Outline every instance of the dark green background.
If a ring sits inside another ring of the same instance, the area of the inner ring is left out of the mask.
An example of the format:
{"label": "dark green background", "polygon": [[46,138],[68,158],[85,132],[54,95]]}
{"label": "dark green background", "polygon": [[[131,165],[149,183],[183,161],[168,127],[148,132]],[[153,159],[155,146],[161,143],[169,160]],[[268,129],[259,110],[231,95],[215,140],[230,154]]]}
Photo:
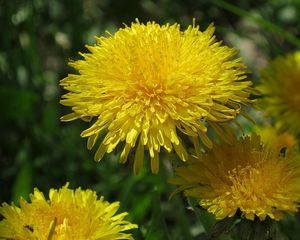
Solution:
{"label": "dark green background", "polygon": [[[248,65],[251,72],[250,77],[256,82],[258,69],[275,56],[299,49],[300,9],[300,2],[283,0],[279,1],[231,1],[234,5],[228,5],[222,1],[198,0],[175,1],[167,0],[156,1],[146,0],[141,1],[131,0],[126,1],[108,0],[51,0],[47,1],[37,0],[28,1],[0,0],[0,116],[0,202],[18,202],[19,195],[27,198],[34,186],[47,193],[50,187],[60,187],[68,181],[71,187],[91,188],[110,201],[122,201],[122,211],[130,211],[129,220],[140,225],[140,229],[135,232],[135,239],[178,239],[199,239],[205,228],[209,229],[214,221],[204,212],[197,209],[197,216],[188,206],[186,200],[179,195],[168,201],[173,187],[167,184],[167,180],[172,174],[169,162],[176,156],[162,156],[161,172],[157,175],[151,175],[147,169],[138,176],[133,176],[131,163],[119,165],[117,153],[105,157],[99,164],[92,161],[94,151],[86,150],[86,139],[82,139],[78,134],[90,124],[79,121],[68,123],[61,123],[58,119],[71,110],[61,106],[58,101],[63,92],[59,86],[59,81],[73,71],[67,64],[68,59],[79,59],[78,51],[85,52],[85,44],[94,44],[94,36],[102,35],[107,30],[113,33],[124,24],[128,25],[138,17],[142,23],[152,19],[161,24],[179,22],[183,29],[192,23],[194,17],[203,31],[211,22],[215,22],[217,39],[242,50],[240,54]],[[295,218],[289,218],[283,222],[282,230],[292,239],[296,239],[300,236],[299,221]],[[223,239],[232,239],[226,235]]]}

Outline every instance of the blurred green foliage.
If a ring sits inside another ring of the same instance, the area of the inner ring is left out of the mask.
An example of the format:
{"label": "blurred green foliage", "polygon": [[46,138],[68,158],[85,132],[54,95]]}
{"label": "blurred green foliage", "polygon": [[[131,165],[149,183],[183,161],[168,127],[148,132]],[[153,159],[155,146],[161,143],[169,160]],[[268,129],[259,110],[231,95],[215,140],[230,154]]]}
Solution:
{"label": "blurred green foliage", "polygon": [[[91,188],[110,201],[121,201],[122,210],[130,212],[129,219],[141,227],[133,233],[136,239],[185,239],[200,239],[207,228],[211,228],[215,222],[211,216],[195,206],[193,210],[180,194],[169,200],[173,187],[167,184],[167,180],[172,174],[170,162],[174,161],[175,156],[168,156],[158,175],[152,175],[145,169],[139,176],[133,176],[131,163],[124,165],[118,164],[118,154],[107,155],[99,164],[93,161],[93,152],[86,150],[86,140],[80,138],[80,132],[86,128],[86,124],[79,121],[74,123],[63,124],[58,119],[70,110],[58,105],[62,91],[59,86],[59,81],[72,71],[67,65],[68,59],[79,59],[78,51],[86,51],[84,44],[94,44],[94,35],[103,35],[106,29],[113,33],[124,23],[128,25],[138,17],[142,23],[152,19],[160,23],[179,22],[183,28],[192,23],[192,18],[196,18],[197,22],[203,30],[212,22],[215,22],[217,39],[222,39],[228,44],[241,50],[240,54],[249,66],[252,79],[256,79],[258,70],[271,58],[299,48],[300,24],[300,1],[278,0],[235,1],[201,0],[140,0],[119,1],[115,0],[51,0],[47,1],[37,0],[0,0],[0,27],[1,31],[0,48],[0,100],[1,104],[0,131],[0,181],[1,189],[0,202],[18,202],[19,195],[27,199],[34,186],[47,193],[50,188],[60,187],[68,181],[71,187]],[[291,239],[297,239],[300,234],[300,220],[296,218],[288,218],[281,223],[282,231]],[[221,239],[231,239],[228,235]]]}

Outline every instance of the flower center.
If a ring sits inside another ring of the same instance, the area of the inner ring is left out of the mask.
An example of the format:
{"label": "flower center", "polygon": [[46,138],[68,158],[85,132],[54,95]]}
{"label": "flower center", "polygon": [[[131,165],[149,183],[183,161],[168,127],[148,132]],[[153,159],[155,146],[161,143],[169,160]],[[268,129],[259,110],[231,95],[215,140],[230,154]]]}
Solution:
{"label": "flower center", "polygon": [[136,103],[141,104],[145,107],[149,107],[160,106],[162,105],[163,99],[166,95],[165,91],[162,85],[163,84],[159,84],[155,83],[146,85],[147,84],[142,84],[138,83],[134,88],[130,89],[130,91],[127,97],[128,100],[134,100]]}

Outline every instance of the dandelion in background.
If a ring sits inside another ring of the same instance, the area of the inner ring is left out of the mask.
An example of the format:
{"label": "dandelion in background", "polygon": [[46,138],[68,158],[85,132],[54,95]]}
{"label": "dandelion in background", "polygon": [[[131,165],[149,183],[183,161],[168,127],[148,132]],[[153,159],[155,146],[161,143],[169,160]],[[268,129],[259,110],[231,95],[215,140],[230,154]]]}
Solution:
{"label": "dandelion in background", "polygon": [[228,217],[234,216],[239,209],[243,217],[250,220],[254,220],[256,215],[262,221],[269,217],[276,220],[281,220],[285,212],[290,213],[297,213],[300,200],[300,154],[293,149],[287,149],[285,153],[280,154],[279,150],[262,145],[258,135],[251,135],[234,141],[232,145],[225,143],[219,145],[215,144],[213,149],[202,155],[199,159],[195,157],[189,161],[189,165],[185,167],[178,167],[176,170],[177,176],[169,182],[178,185],[178,189],[174,192],[183,191],[186,196],[194,197],[199,200],[199,205],[206,209],[211,213],[219,220]]}
{"label": "dandelion in background", "polygon": [[300,52],[294,52],[296,53],[289,54],[285,56],[279,57],[270,62],[268,66],[261,71],[261,80],[258,88],[263,96],[261,100],[261,104],[267,116],[273,118],[276,128],[282,131],[287,131],[296,135],[300,134],[300,96],[299,92],[300,86]]}
{"label": "dandelion in background", "polygon": [[19,240],[53,240],[88,239],[92,240],[101,239],[105,240],[128,239],[133,239],[131,234],[123,232],[138,227],[124,220],[127,213],[116,214],[119,207],[119,203],[115,202],[111,204],[105,201],[102,196],[99,200],[96,194],[93,190],[82,190],[79,188],[75,190],[68,189],[68,184],[58,190],[51,189],[49,193],[49,200],[46,200],[42,192],[34,188],[34,193],[30,195],[31,203],[26,202],[24,199],[20,198],[20,208],[12,204],[11,206],[5,203],[0,208],[0,213],[4,219],[0,221],[0,238]]}
{"label": "dandelion in background", "polygon": [[255,125],[254,130],[254,132],[258,134],[261,138],[262,142],[263,142],[269,146],[271,146],[276,149],[280,150],[284,150],[285,148],[289,148],[296,147],[297,145],[297,139],[291,134],[286,132],[282,132],[280,133],[272,126],[268,124],[264,124],[266,125]]}
{"label": "dandelion in background", "polygon": [[234,119],[241,111],[241,105],[249,103],[249,93],[251,82],[245,80],[245,65],[241,63],[240,58],[236,58],[237,51],[215,41],[214,28],[211,24],[203,33],[195,23],[182,32],[178,24],[160,26],[152,21],[144,25],[137,20],[130,27],[126,26],[118,31],[113,35],[108,33],[106,37],[96,38],[97,42],[94,46],[87,46],[90,53],[81,53],[84,59],[70,62],[71,66],[77,70],[80,74],[70,74],[60,83],[63,88],[69,92],[62,96],[61,104],[72,107],[73,112],[62,117],[62,121],[69,121],[77,119],[90,120],[95,119],[89,128],[81,133],[81,137],[88,137],[88,149],[92,148],[103,131],[104,136],[95,155],[95,160],[101,160],[105,153],[111,153],[119,144],[123,149],[120,156],[120,163],[125,163],[131,149],[136,148],[134,163],[134,172],[138,173],[143,164],[145,148],[149,151],[152,172],[157,173],[159,169],[159,154],[163,147],[168,153],[174,149],[178,156],[185,161],[188,156],[180,136],[184,134],[193,138],[196,145],[198,136],[207,147],[212,147],[212,142],[206,135],[208,123],[214,126],[220,134],[220,128],[214,124],[225,123]]}

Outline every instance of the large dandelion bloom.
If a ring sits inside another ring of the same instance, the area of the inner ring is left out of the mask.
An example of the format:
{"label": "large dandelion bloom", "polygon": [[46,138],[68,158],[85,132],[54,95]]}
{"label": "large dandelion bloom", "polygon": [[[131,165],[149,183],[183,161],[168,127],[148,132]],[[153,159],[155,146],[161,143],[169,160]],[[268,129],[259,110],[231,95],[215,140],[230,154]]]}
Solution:
{"label": "large dandelion bloom", "polygon": [[51,189],[49,193],[49,200],[46,200],[43,194],[37,189],[30,195],[31,203],[26,202],[24,199],[20,198],[20,208],[14,205],[9,205],[4,203],[0,209],[0,213],[4,218],[0,223],[0,238],[18,240],[68,240],[72,239],[77,240],[81,240],[85,239],[94,240],[100,239],[107,240],[133,239],[130,234],[124,232],[124,231],[138,227],[124,220],[127,213],[115,214],[119,207],[119,203],[117,202],[111,204],[105,201],[102,196],[99,200],[95,191],[78,189],[74,190],[68,189],[67,185],[58,190]]}
{"label": "large dandelion bloom", "polygon": [[245,81],[245,66],[241,63],[239,58],[234,58],[237,51],[226,46],[221,46],[221,42],[215,42],[214,28],[211,24],[203,33],[195,23],[182,32],[178,24],[161,26],[153,22],[149,22],[145,25],[137,21],[129,27],[122,28],[113,35],[97,38],[97,44],[93,46],[88,46],[90,53],[81,54],[84,59],[69,63],[79,74],[70,74],[60,82],[62,87],[70,92],[63,96],[61,103],[66,106],[71,106],[74,112],[63,117],[62,121],[69,121],[80,118],[85,120],[96,119],[90,128],[82,132],[81,137],[88,137],[88,149],[93,148],[101,132],[105,132],[95,155],[95,160],[100,160],[105,153],[111,153],[119,144],[123,149],[120,156],[120,162],[126,162],[130,150],[136,147],[134,162],[134,173],[138,172],[143,164],[145,146],[149,151],[152,172],[158,172],[159,166],[159,154],[162,147],[169,152],[174,149],[178,156],[183,160],[187,160],[187,153],[179,135],[184,134],[194,138],[194,143],[199,136],[203,143],[210,148],[212,143],[206,134],[207,128],[206,123],[213,125],[217,123],[225,123],[235,118],[240,112],[241,104],[248,103],[250,81]]}
{"label": "large dandelion bloom", "polygon": [[280,154],[279,150],[261,144],[260,137],[254,135],[251,137],[245,137],[239,140],[235,140],[232,145],[225,143],[216,146],[206,154],[201,155],[199,159],[195,157],[190,161],[188,166],[184,167],[178,167],[176,170],[177,176],[169,182],[180,186],[175,192],[183,190],[186,196],[190,196],[199,199],[199,205],[206,209],[211,213],[215,215],[216,219],[221,219],[234,216],[239,209],[245,219],[254,220],[256,215],[260,220],[264,220],[267,216],[272,219],[279,220],[283,217],[284,212],[293,213],[297,212],[298,205],[300,201],[300,157],[299,153],[292,149]]}
{"label": "large dandelion bloom", "polygon": [[298,52],[281,57],[279,57],[270,62],[268,66],[261,71],[262,78],[260,85],[258,88],[264,96],[261,101],[264,110],[267,116],[272,117],[274,120],[277,128],[282,131],[288,131],[296,135],[300,134],[300,96],[299,92],[300,86],[300,51]]}

